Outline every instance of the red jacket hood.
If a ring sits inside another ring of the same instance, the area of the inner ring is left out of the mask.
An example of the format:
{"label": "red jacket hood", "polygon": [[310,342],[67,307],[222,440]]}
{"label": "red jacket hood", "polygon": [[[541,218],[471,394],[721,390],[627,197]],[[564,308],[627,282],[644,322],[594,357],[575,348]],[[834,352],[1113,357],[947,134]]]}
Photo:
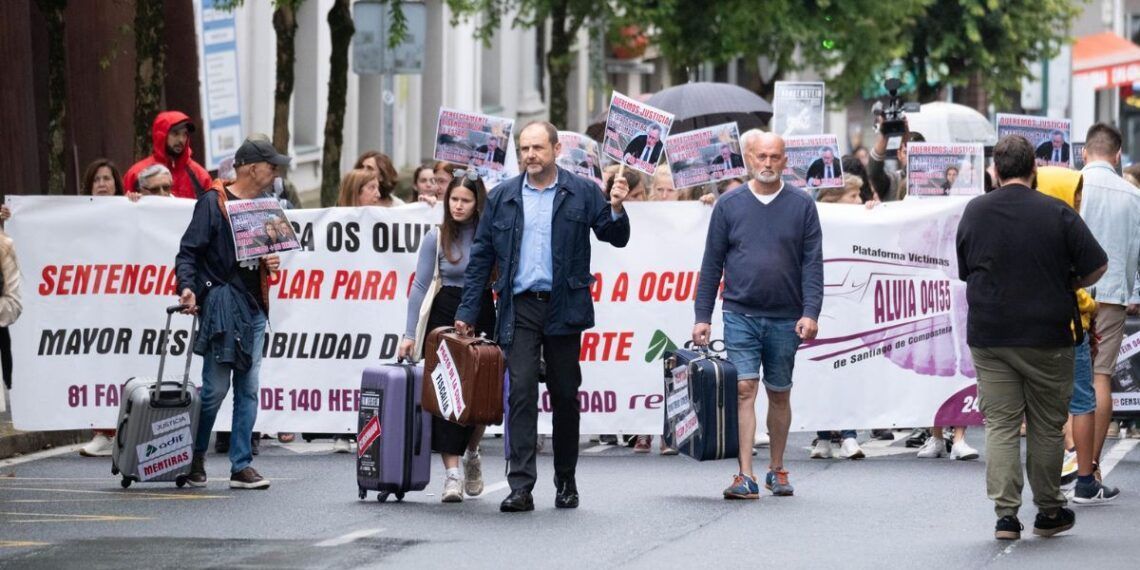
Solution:
{"label": "red jacket hood", "polygon": [[[165,111],[158,114],[153,123],[151,131],[152,135],[152,156],[161,164],[170,165],[171,161],[166,152],[166,142],[169,132],[174,125],[184,122],[190,121],[190,117],[181,111]],[[184,169],[191,159],[193,153],[188,139],[186,145],[174,166],[179,170]]]}

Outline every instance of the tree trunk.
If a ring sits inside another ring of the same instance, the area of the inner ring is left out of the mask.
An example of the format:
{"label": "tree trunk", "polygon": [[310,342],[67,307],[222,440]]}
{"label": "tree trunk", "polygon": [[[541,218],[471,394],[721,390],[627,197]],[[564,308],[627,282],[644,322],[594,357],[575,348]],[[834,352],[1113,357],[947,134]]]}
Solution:
{"label": "tree trunk", "polygon": [[48,106],[49,110],[48,131],[48,194],[57,195],[63,194],[66,186],[65,131],[67,93],[64,12],[68,0],[37,0],[37,4],[46,21],[49,46],[48,59]]}
{"label": "tree trunk", "polygon": [[567,89],[568,79],[573,67],[573,55],[570,50],[574,38],[567,29],[567,7],[564,1],[553,4],[551,12],[551,45],[550,50],[547,54],[547,62],[550,90],[549,96],[550,122],[560,129],[570,129],[567,124],[568,106]]}
{"label": "tree trunk", "polygon": [[297,30],[296,9],[304,0],[293,2],[281,2],[273,15],[273,23],[277,40],[275,100],[272,139],[274,147],[281,153],[287,154],[290,140],[289,121],[291,101],[294,89],[294,68],[296,56],[295,47],[295,35]]}
{"label": "tree trunk", "polygon": [[344,116],[346,107],[347,75],[348,71],[348,50],[355,31],[349,0],[336,0],[327,17],[331,33],[332,50],[330,58],[330,74],[328,92],[328,106],[325,125],[322,164],[321,207],[330,207],[336,204],[340,179],[340,164],[343,141]]}
{"label": "tree trunk", "polygon": [[134,21],[136,58],[135,95],[135,145],[134,149],[136,161],[151,154],[152,147],[150,131],[153,121],[161,106],[164,80],[164,65],[165,53],[163,41],[164,27],[164,0],[137,0],[136,5],[136,12]]}

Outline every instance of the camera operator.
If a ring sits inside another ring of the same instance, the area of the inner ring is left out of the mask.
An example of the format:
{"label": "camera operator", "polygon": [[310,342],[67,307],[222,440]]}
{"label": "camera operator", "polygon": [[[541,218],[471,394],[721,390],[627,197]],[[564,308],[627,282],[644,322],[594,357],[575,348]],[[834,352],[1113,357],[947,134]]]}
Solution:
{"label": "camera operator", "polygon": [[878,130],[884,118],[880,114],[876,120],[877,139],[870,153],[868,168],[868,174],[873,187],[878,193],[882,201],[902,200],[906,195],[907,189],[906,174],[907,152],[906,145],[911,142],[925,142],[925,138],[922,134],[915,131],[910,131],[908,126],[903,132],[897,154],[897,169],[889,171],[885,163],[887,150],[888,137]]}

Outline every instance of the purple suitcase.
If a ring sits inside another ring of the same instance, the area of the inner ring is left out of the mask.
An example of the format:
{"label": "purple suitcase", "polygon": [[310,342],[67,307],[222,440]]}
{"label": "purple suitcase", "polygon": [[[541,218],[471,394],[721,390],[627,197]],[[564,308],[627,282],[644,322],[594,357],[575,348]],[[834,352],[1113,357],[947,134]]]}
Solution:
{"label": "purple suitcase", "polygon": [[422,410],[422,367],[406,363],[397,363],[374,368],[366,368],[362,375],[358,423],[357,475],[359,498],[366,498],[368,490],[379,491],[378,500],[383,503],[392,493],[401,501],[407,491],[423,490],[430,480],[431,436],[431,416]]}

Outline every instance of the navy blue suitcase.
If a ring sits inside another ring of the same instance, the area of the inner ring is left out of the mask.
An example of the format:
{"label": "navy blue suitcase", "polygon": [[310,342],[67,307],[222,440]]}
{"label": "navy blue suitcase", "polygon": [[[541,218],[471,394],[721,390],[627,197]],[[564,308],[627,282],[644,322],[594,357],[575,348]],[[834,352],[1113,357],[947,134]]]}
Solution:
{"label": "navy blue suitcase", "polygon": [[732,363],[715,355],[683,349],[665,353],[664,364],[666,402],[677,394],[674,384],[673,371],[679,367],[687,367],[688,383],[682,389],[688,391],[688,403],[696,418],[698,428],[686,439],[677,446],[675,431],[677,425],[686,419],[687,413],[670,418],[668,405],[666,409],[664,436],[667,444],[675,446],[681,453],[699,461],[735,458],[739,454],[737,391],[737,372]]}

